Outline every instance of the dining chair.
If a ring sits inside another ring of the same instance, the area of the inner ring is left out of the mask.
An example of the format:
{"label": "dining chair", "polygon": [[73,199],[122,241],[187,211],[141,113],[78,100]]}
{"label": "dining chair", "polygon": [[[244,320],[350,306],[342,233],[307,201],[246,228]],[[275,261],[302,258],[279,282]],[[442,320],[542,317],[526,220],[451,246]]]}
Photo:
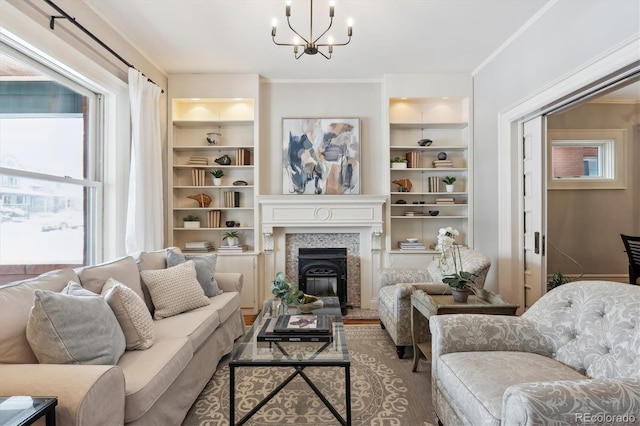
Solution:
{"label": "dining chair", "polygon": [[629,263],[629,280],[630,284],[638,285],[638,278],[640,278],[640,236],[632,236],[620,234],[625,247],[625,250],[627,254]]}

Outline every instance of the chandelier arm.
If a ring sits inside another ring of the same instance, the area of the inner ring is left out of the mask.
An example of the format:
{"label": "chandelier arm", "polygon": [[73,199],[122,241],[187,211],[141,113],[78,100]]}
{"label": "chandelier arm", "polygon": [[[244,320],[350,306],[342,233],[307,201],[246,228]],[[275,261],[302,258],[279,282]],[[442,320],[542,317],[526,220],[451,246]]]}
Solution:
{"label": "chandelier arm", "polygon": [[329,56],[325,55],[322,51],[318,50],[317,52],[321,54],[324,58],[329,59],[331,58],[331,54],[330,52]]}
{"label": "chandelier arm", "polygon": [[296,60],[297,60],[302,57],[305,53],[305,52],[303,49],[300,54],[296,55],[296,53],[294,50],[294,56]]}
{"label": "chandelier arm", "polygon": [[315,44],[316,44],[318,40],[322,38],[330,29],[332,26],[333,20],[333,16],[330,20],[330,23],[326,30],[317,37],[313,42]]}
{"label": "chandelier arm", "polygon": [[275,37],[272,37],[273,43],[279,46],[297,46],[296,44],[288,43],[280,43],[276,41],[275,42]]}
{"label": "chandelier arm", "polygon": [[[294,29],[293,28],[290,23],[290,17],[287,17],[287,23],[290,29],[307,44],[310,42],[307,39],[301,35]],[[290,45],[294,45],[296,44],[292,44]]]}
{"label": "chandelier arm", "polygon": [[343,43],[339,43],[323,44],[317,44],[318,47],[334,46],[345,46],[349,44],[351,40],[351,37],[349,37],[348,41],[347,41]]}

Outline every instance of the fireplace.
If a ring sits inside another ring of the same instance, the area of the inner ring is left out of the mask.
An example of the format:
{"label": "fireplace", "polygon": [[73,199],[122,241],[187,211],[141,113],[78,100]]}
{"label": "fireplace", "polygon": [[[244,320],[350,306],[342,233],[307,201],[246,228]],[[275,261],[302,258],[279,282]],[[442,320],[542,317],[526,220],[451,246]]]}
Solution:
{"label": "fireplace", "polygon": [[328,296],[335,296],[339,298],[342,315],[346,314],[347,304],[347,248],[300,248],[298,254],[298,283],[299,289],[305,293],[323,297]]}

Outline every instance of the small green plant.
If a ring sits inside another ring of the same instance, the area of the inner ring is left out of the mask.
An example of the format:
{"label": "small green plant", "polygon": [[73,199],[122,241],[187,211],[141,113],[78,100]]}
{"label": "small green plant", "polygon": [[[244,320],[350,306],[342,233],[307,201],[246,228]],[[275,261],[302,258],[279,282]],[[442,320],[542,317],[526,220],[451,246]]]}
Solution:
{"label": "small green plant", "polygon": [[452,176],[446,176],[441,180],[447,185],[452,185],[457,180],[456,177]]}
{"label": "small green plant", "polygon": [[197,216],[193,215],[189,215],[183,218],[183,220],[187,222],[199,222],[200,220],[201,219]]}
{"label": "small green plant", "polygon": [[212,177],[218,178],[222,178],[220,177],[224,176],[224,171],[220,169],[214,169],[216,170],[211,170],[210,173],[214,176]]}
{"label": "small green plant", "polygon": [[570,280],[567,276],[563,275],[561,272],[556,272],[548,282],[547,285],[547,291],[549,291],[559,286],[567,283],[571,281]]}
{"label": "small green plant", "polygon": [[408,162],[406,158],[398,156],[396,157],[391,158],[391,162],[394,163],[404,163]]}
{"label": "small green plant", "polygon": [[278,272],[274,280],[271,285],[271,290],[273,295],[277,298],[282,300],[288,304],[300,304],[305,302],[306,298],[303,292],[299,290],[295,290],[294,288],[288,281],[282,272]]}
{"label": "small green plant", "polygon": [[238,238],[239,236],[239,232],[237,231],[228,231],[223,234],[223,241],[227,240],[229,238]]}

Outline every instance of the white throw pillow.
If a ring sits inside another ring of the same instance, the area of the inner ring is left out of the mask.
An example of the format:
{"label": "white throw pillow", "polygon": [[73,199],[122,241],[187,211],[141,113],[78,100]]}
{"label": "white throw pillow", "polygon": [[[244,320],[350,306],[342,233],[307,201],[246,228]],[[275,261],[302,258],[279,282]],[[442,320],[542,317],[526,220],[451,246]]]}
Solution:
{"label": "white throw pillow", "polygon": [[141,271],[140,273],[148,288],[155,309],[154,316],[156,320],[172,316],[210,304],[210,300],[206,296],[198,281],[195,266],[193,261],[186,262],[166,269]]}
{"label": "white throw pillow", "polygon": [[127,350],[145,350],[152,346],[154,338],[152,317],[144,301],[131,289],[113,278],[109,278],[102,289],[102,295],[105,299],[114,313],[125,335]]}

